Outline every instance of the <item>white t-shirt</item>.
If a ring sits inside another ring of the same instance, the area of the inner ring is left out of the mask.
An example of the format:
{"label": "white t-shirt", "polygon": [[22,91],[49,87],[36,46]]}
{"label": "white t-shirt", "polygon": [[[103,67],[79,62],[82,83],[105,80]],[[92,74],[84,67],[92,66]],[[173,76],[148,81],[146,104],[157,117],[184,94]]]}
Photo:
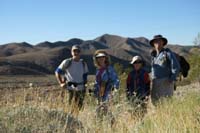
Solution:
{"label": "white t-shirt", "polygon": [[[88,73],[88,68],[86,62],[84,66],[82,60],[76,61],[72,60],[71,65],[67,68],[66,69],[68,62],[69,64],[69,60],[67,59],[65,59],[59,66],[58,68],[64,71],[65,73],[65,77],[68,82],[82,83],[84,82],[83,79],[83,75],[84,73]],[[69,86],[68,85],[67,89],[72,90],[82,90],[84,89],[84,85],[82,84],[78,85],[77,87]]]}

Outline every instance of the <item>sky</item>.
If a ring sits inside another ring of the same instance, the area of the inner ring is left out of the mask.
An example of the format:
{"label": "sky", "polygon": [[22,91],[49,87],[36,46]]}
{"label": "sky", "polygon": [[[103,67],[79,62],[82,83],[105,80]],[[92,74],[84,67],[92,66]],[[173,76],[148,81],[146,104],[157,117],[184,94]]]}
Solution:
{"label": "sky", "polygon": [[104,34],[118,35],[124,37],[145,37],[151,40],[155,34],[161,34],[168,39],[169,44],[193,45],[194,38],[197,36],[200,31],[200,0],[0,0],[0,44],[4,44],[12,42],[27,42],[33,45],[41,42],[48,41],[52,42],[59,41],[66,41],[72,38],[79,38],[85,40],[89,40],[94,39]]}

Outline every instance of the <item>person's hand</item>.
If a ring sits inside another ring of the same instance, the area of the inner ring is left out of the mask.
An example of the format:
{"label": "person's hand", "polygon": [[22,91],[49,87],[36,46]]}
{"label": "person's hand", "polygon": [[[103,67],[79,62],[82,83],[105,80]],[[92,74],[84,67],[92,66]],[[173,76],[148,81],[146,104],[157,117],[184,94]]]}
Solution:
{"label": "person's hand", "polygon": [[145,100],[149,100],[149,96],[145,96]]}
{"label": "person's hand", "polygon": [[119,89],[115,88],[113,90],[113,95],[117,94],[118,90]]}
{"label": "person's hand", "polygon": [[60,83],[60,87],[65,88],[66,87],[66,83]]}
{"label": "person's hand", "polygon": [[113,91],[114,93],[118,92],[118,89],[116,88],[115,87]]}
{"label": "person's hand", "polygon": [[105,92],[105,87],[100,87],[100,92],[99,93],[101,98],[104,94]]}

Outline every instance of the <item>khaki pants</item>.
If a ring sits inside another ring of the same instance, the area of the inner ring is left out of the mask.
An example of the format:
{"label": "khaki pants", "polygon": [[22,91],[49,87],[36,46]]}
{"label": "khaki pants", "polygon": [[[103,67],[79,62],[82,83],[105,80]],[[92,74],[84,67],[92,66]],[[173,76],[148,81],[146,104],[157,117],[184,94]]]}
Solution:
{"label": "khaki pants", "polygon": [[174,82],[170,82],[168,78],[163,78],[161,79],[153,79],[152,84],[152,89],[151,94],[152,102],[154,102],[158,100],[163,97],[169,97],[173,96],[174,88]]}

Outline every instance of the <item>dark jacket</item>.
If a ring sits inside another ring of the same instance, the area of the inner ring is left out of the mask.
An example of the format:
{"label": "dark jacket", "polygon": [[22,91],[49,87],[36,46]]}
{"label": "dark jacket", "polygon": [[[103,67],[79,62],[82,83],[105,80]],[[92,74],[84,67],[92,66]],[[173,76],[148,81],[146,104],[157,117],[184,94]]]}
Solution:
{"label": "dark jacket", "polygon": [[138,98],[143,99],[147,96],[149,96],[150,92],[150,81],[148,73],[143,69],[141,69],[138,71],[133,70],[133,71],[129,73],[127,80],[127,89],[126,91],[128,99],[135,94]]}

